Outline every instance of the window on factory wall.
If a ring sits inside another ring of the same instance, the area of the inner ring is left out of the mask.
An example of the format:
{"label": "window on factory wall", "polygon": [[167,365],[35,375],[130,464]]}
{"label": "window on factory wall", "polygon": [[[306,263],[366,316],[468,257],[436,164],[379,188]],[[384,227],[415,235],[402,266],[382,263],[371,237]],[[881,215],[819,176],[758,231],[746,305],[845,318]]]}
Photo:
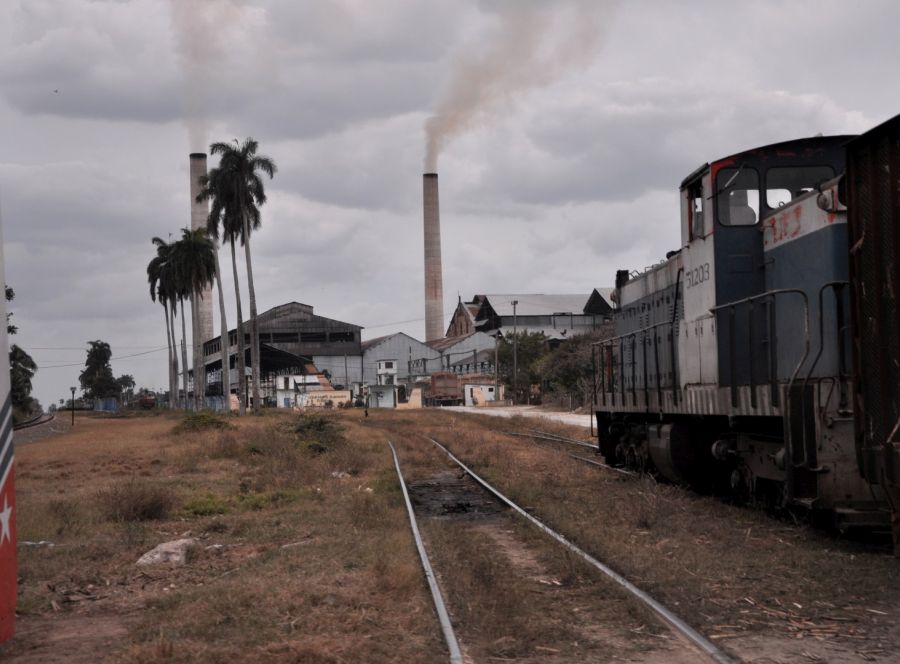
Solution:
{"label": "window on factory wall", "polygon": [[829,166],[801,166],[799,167],[781,167],[769,169],[766,173],[766,205],[771,209],[776,209],[807,193],[818,189],[822,183],[834,178],[834,170]]}
{"label": "window on factory wall", "polygon": [[384,362],[384,368],[387,369],[393,369],[394,367],[394,363],[391,361],[388,361]]}
{"label": "window on factory wall", "polygon": [[329,333],[329,340],[332,342],[352,342],[355,340],[353,331],[348,331],[346,332],[333,332]]}
{"label": "window on factory wall", "polygon": [[298,343],[298,333],[294,332],[275,332],[271,334],[271,341],[274,343]]}
{"label": "window on factory wall", "polygon": [[719,171],[716,177],[716,190],[717,216],[720,224],[728,226],[755,225],[759,219],[760,204],[759,195],[759,175],[755,169],[742,166],[738,168],[724,168]]}
{"label": "window on factory wall", "polygon": [[284,377],[283,380],[283,387],[285,390],[289,389],[290,385],[290,378],[288,377]]}
{"label": "window on factory wall", "polygon": [[313,343],[317,342],[321,343],[327,341],[327,336],[325,332],[300,332],[300,340],[305,343],[309,342]]}

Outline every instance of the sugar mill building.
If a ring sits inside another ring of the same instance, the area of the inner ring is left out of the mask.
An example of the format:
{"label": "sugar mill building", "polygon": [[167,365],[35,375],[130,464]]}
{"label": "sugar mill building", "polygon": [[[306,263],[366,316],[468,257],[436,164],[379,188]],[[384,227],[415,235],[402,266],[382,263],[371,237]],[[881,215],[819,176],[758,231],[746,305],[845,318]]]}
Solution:
{"label": "sugar mill building", "polygon": [[[333,384],[348,385],[360,381],[362,375],[361,326],[316,315],[312,306],[296,302],[290,302],[270,309],[258,315],[261,364],[261,372],[265,380],[271,381],[278,376],[304,375],[311,371],[325,375]],[[205,342],[203,347],[204,361],[210,386],[218,384],[217,392],[221,390],[221,339],[216,337]],[[237,333],[233,328],[229,333],[230,380],[232,391],[236,389],[238,378],[236,371]],[[244,332],[246,347],[245,355],[248,368],[250,364],[250,342],[249,323],[244,323]]]}
{"label": "sugar mill building", "polygon": [[451,318],[447,331],[447,337],[454,337],[478,331],[494,335],[499,329],[503,335],[515,328],[520,332],[543,332],[548,339],[560,340],[589,332],[600,327],[612,313],[613,309],[610,298],[613,288],[595,288],[589,295],[581,294],[491,294],[475,295],[470,302],[459,302]]}

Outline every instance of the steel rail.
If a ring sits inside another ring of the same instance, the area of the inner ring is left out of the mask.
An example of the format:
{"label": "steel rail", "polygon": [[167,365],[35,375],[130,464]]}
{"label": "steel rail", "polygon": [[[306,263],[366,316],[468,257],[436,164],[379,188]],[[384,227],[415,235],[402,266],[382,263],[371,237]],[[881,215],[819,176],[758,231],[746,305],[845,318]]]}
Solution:
{"label": "steel rail", "polygon": [[589,448],[596,451],[596,446],[591,444],[570,440],[564,440],[547,436],[540,434],[517,432],[504,432],[506,435],[544,440],[552,442],[565,443],[572,444]]}
{"label": "steel rail", "polygon": [[572,444],[597,450],[597,445],[595,444],[582,441],[535,429],[528,429],[528,431],[535,435],[535,437],[540,437],[548,439]]}
{"label": "steel rail", "polygon": [[[596,451],[596,446],[585,442],[545,433],[535,430],[535,433],[510,432],[504,432],[506,435],[533,438],[539,440],[545,440],[551,442],[566,443],[588,448]],[[591,463],[593,465],[629,476],[637,476],[640,474],[633,471],[615,467],[595,460],[590,460],[574,455],[569,454],[570,457]]]}
{"label": "steel rail", "polygon": [[40,414],[34,418],[13,426],[14,431],[33,427],[48,423],[55,419],[55,415],[51,414]]}
{"label": "steel rail", "polygon": [[601,462],[583,457],[573,454],[568,454],[569,457],[604,469],[614,471],[630,477],[639,477],[638,473],[621,468],[617,468]]}
{"label": "steel rail", "polygon": [[463,664],[463,659],[437,580],[430,563],[418,526],[400,466],[397,453],[392,443],[388,442],[392,453],[395,466],[400,483],[413,535],[422,565],[432,596],[435,608],[449,652],[451,664]]}
{"label": "steel rail", "polygon": [[621,575],[549,527],[505,496],[478,475],[460,460],[446,447],[432,438],[423,436],[443,451],[472,478],[501,501],[545,533],[572,551],[630,593],[649,608],[666,624],[685,637],[695,646],[719,664],[731,664],[735,661],[708,639],[693,628],[646,592],[636,586]]}

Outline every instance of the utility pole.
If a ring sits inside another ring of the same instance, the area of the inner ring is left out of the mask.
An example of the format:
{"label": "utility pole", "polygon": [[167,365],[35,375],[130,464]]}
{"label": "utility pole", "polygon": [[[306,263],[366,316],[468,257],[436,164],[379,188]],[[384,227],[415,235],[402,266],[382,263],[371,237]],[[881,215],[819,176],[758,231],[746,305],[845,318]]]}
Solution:
{"label": "utility pole", "polygon": [[500,397],[499,388],[499,373],[498,350],[499,346],[500,330],[497,330],[497,333],[494,337],[495,341],[494,356],[494,372],[495,394],[495,400],[499,401]]}
{"label": "utility pole", "polygon": [[514,320],[513,359],[513,389],[514,387],[513,396],[513,404],[517,404],[517,385],[518,381],[517,362],[517,344],[518,340],[517,335],[517,308],[518,300],[513,300],[511,303],[513,307]]}
{"label": "utility pole", "polygon": [[70,387],[72,397],[71,400],[71,415],[72,427],[75,423],[75,397],[76,387]]}

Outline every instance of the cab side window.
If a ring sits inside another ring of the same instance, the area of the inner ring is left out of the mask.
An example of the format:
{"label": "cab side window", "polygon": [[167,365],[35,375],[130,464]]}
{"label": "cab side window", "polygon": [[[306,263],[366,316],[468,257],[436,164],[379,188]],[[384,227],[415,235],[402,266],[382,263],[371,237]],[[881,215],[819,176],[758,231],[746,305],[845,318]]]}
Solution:
{"label": "cab side window", "polygon": [[705,237],[704,226],[704,217],[702,187],[702,182],[698,181],[688,186],[689,235],[690,240]]}
{"label": "cab side window", "polygon": [[729,226],[755,225],[760,219],[759,176],[757,170],[750,168],[742,167],[740,168],[724,168],[719,171],[716,177],[716,190],[717,216],[719,223]]}

